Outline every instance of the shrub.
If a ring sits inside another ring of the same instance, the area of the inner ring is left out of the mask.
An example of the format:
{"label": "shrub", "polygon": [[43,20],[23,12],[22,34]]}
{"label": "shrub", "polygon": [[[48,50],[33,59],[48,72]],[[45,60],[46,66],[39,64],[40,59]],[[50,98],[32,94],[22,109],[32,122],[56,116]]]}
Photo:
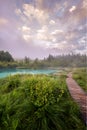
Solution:
{"label": "shrub", "polygon": [[[8,85],[9,93],[7,92],[3,94],[0,95],[0,130],[26,130],[73,130],[85,130],[85,127],[81,119],[80,118],[79,108],[77,106],[72,100],[67,90],[65,82],[65,76],[63,79],[59,78],[59,79],[47,76],[30,76],[26,75],[24,76],[16,76],[10,77],[9,83]],[[22,79],[24,79],[20,82],[22,83],[18,82]]]}

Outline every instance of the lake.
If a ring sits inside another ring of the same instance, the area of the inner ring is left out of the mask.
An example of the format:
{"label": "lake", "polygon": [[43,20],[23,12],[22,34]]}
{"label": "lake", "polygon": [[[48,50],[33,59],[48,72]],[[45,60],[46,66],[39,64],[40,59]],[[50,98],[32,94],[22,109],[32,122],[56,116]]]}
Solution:
{"label": "lake", "polygon": [[23,69],[3,69],[1,70],[0,71],[0,78],[2,78],[6,77],[10,75],[19,74],[49,74],[57,72],[55,71],[57,70],[45,69],[41,70],[37,70]]}

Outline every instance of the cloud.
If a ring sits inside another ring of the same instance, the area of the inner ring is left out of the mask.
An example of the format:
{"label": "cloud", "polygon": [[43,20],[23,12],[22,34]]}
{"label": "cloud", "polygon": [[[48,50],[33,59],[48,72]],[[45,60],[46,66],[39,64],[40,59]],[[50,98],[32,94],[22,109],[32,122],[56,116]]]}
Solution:
{"label": "cloud", "polygon": [[49,28],[45,25],[43,26],[42,27],[42,28],[38,30],[37,31],[36,38],[41,41],[44,41],[44,46],[46,46],[49,42],[53,43],[51,42],[56,42],[56,37],[51,34]]}
{"label": "cloud", "polygon": [[74,12],[72,11],[76,10],[76,6],[72,6],[69,10],[69,12]]}
{"label": "cloud", "polygon": [[50,45],[51,44],[48,44],[48,48],[52,49],[51,50],[61,54],[61,53],[65,54],[63,53],[68,53],[75,49],[76,49],[75,45],[71,44],[73,45],[70,44],[66,41],[62,41],[60,42],[54,43]]}
{"label": "cloud", "polygon": [[72,52],[76,52],[74,51],[78,48],[73,44],[70,44],[66,41],[62,41],[58,43],[57,43],[52,46],[51,45],[51,50],[52,50],[60,54],[67,54]]}
{"label": "cloud", "polygon": [[49,15],[43,10],[36,8],[32,5],[28,4],[23,4],[23,13],[26,17],[27,15],[27,18],[31,21],[35,20],[33,19],[37,20],[37,22],[41,23],[39,24],[43,23],[47,22],[47,21],[49,17]]}
{"label": "cloud", "polygon": [[24,34],[23,35],[24,40],[28,42],[32,40],[32,35],[28,35]]}
{"label": "cloud", "polygon": [[50,20],[49,24],[54,25],[55,25],[55,21],[54,20]]}
{"label": "cloud", "polygon": [[65,36],[66,40],[70,41],[77,37],[77,36],[76,32],[72,31],[70,31],[66,33]]}
{"label": "cloud", "polygon": [[44,41],[48,40],[48,36],[47,36],[44,34],[38,33],[37,35],[37,39],[40,40],[44,40]]}
{"label": "cloud", "polygon": [[22,26],[22,31],[26,33],[28,33],[32,30],[30,28],[26,26]]}
{"label": "cloud", "polygon": [[63,30],[54,30],[52,33],[51,31],[51,35],[62,34],[63,32]]}
{"label": "cloud", "polygon": [[42,25],[42,28],[38,30],[37,31],[37,32],[36,36],[38,40],[42,40],[46,41],[49,40],[49,35],[48,28],[45,24],[43,27]]}
{"label": "cloud", "polygon": [[86,36],[84,36],[80,38],[78,42],[80,43],[78,44],[85,45],[86,45]]}
{"label": "cloud", "polygon": [[83,3],[82,8],[83,8],[87,9],[87,0],[83,0]]}
{"label": "cloud", "polygon": [[60,3],[60,0],[35,0],[36,2],[36,6],[40,9],[44,10],[48,12],[49,11],[53,11],[57,3]]}
{"label": "cloud", "polygon": [[43,25],[41,29],[37,30],[38,33],[44,33],[48,32],[48,27],[45,25]]}
{"label": "cloud", "polygon": [[15,13],[18,15],[22,14],[21,10],[19,9],[15,9]]}
{"label": "cloud", "polygon": [[27,42],[31,41],[33,36],[32,37],[32,33],[31,28],[25,25],[23,25],[23,26],[18,28],[19,31],[24,40]]}
{"label": "cloud", "polygon": [[[26,55],[30,55],[36,57],[40,55],[38,54],[45,56],[45,52],[47,56],[51,52],[57,53],[55,52],[64,53],[68,53],[73,50],[75,52],[76,50],[84,52],[85,50],[84,43],[85,45],[85,39],[83,38],[86,32],[86,0],[80,1],[82,0],[75,0],[77,1],[70,0],[66,1],[64,0],[37,0],[31,1],[33,0],[18,0],[20,1],[13,0],[10,3],[10,0],[2,0],[0,3],[2,5],[0,8],[0,38],[2,43],[0,43],[0,48],[12,50],[15,54],[16,55],[20,53],[23,57],[26,53]],[[35,49],[38,51],[34,54],[33,52],[36,52]],[[14,50],[15,47],[15,52]]]}
{"label": "cloud", "polygon": [[8,20],[4,18],[0,18],[0,27],[2,25],[6,25],[8,22]]}

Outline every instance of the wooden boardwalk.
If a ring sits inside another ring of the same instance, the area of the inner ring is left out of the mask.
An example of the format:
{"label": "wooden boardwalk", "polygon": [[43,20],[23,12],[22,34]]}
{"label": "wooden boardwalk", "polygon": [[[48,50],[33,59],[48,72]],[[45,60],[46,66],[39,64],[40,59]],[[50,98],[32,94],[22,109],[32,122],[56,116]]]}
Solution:
{"label": "wooden boardwalk", "polygon": [[87,95],[83,90],[82,88],[81,90],[81,88],[72,77],[72,73],[70,73],[69,72],[68,77],[66,80],[67,85],[70,93],[72,97],[75,101],[76,102],[77,102],[80,107],[81,112],[83,120],[84,120],[86,125],[87,125]]}

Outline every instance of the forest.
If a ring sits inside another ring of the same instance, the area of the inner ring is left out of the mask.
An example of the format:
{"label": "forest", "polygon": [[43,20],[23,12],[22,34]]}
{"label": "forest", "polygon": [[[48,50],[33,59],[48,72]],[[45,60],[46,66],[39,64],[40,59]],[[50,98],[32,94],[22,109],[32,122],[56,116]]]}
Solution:
{"label": "forest", "polygon": [[38,69],[38,68],[41,69],[52,67],[85,67],[86,65],[86,55],[77,54],[73,54],[72,52],[72,54],[62,55],[54,56],[50,54],[49,55],[47,58],[41,59],[37,59],[39,58],[34,59],[34,60],[26,56],[22,59],[17,59],[19,60],[14,59],[12,55],[8,52],[0,51],[0,68],[23,68]]}

